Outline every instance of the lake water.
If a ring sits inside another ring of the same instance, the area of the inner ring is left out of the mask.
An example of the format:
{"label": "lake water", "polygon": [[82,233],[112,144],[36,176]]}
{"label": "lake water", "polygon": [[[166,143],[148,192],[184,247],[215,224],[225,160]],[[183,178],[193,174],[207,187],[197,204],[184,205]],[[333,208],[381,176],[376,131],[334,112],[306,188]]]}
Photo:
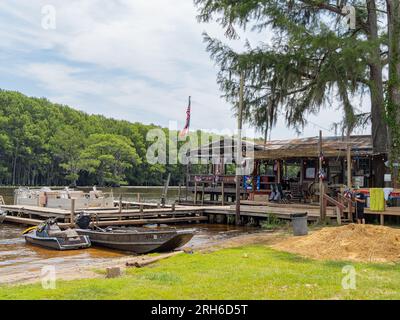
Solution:
{"label": "lake water", "polygon": [[[141,201],[150,202],[160,202],[161,196],[163,191],[163,187],[158,186],[152,187],[133,186],[131,187],[107,188],[96,188],[106,193],[113,193],[114,197],[117,198],[121,195],[124,200],[131,200],[136,201],[139,193],[140,195]],[[0,187],[0,194],[4,197],[6,204],[14,204],[14,193],[15,187]],[[167,194],[167,201],[172,202],[178,199],[179,194],[178,187],[169,187]],[[81,190],[85,192],[88,192],[92,190],[92,187],[77,187],[76,190]],[[185,197],[185,190],[183,187],[181,190],[181,198]],[[59,189],[63,189],[63,187],[54,187],[55,190]]]}

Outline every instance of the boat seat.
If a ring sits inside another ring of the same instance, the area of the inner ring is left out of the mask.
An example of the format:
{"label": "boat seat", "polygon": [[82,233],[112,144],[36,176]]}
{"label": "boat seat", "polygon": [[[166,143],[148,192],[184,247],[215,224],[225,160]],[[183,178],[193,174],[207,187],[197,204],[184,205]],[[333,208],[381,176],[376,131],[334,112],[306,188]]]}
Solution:
{"label": "boat seat", "polygon": [[50,237],[67,238],[75,238],[80,236],[76,233],[77,232],[71,229],[68,229],[64,231],[60,230],[51,230],[51,228],[48,232],[48,234]]}
{"label": "boat seat", "polygon": [[66,237],[66,235],[63,231],[59,230],[49,230],[48,233],[49,237],[53,237],[64,238]]}

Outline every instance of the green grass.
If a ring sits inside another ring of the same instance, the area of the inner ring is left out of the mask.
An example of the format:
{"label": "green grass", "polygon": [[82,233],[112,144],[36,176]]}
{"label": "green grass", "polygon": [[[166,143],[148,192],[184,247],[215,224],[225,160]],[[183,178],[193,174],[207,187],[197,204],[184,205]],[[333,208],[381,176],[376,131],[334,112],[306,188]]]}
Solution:
{"label": "green grass", "polygon": [[248,246],[234,249],[225,249],[210,253],[181,254],[160,262],[152,266],[139,269],[129,269],[124,277],[113,279],[92,279],[57,282],[57,290],[43,290],[40,284],[30,285],[0,287],[0,299],[400,299],[400,278],[399,265],[353,264],[357,273],[357,290],[342,290],[342,267],[350,263],[342,262],[325,262],[305,259],[295,255],[279,252],[263,246]]}

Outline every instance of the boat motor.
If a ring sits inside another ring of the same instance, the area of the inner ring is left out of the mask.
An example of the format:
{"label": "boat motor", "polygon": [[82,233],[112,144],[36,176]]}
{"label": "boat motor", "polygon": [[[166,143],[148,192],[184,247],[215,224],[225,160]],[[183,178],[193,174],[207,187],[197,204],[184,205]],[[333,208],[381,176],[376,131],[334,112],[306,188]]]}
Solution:
{"label": "boat motor", "polygon": [[75,220],[77,226],[81,229],[89,229],[89,228],[91,221],[91,214],[88,212],[83,211],[78,214]]}
{"label": "boat motor", "polygon": [[4,222],[5,218],[6,218],[7,212],[4,211],[0,209],[0,224]]}

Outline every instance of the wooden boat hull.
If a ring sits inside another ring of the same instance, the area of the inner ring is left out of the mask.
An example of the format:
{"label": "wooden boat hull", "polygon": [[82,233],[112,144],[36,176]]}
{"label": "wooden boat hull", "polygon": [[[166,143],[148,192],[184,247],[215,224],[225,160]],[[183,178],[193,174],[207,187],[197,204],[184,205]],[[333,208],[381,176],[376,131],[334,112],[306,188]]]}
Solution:
{"label": "wooden boat hull", "polygon": [[75,229],[79,235],[85,235],[89,237],[92,244],[117,250],[123,251],[127,251],[141,254],[155,252],[162,252],[171,251],[185,244],[192,239],[194,232],[191,230],[171,230],[163,231],[159,230],[114,232],[116,231],[105,232],[86,229]]}
{"label": "wooden boat hull", "polygon": [[62,251],[67,250],[74,250],[87,248],[91,246],[90,238],[86,236],[79,236],[79,239],[75,240],[69,240],[65,241],[65,240],[61,238],[51,237],[39,237],[36,235],[36,231],[34,231],[25,235],[24,236],[26,242],[33,245],[38,246],[44,247],[50,249],[58,250]]}

